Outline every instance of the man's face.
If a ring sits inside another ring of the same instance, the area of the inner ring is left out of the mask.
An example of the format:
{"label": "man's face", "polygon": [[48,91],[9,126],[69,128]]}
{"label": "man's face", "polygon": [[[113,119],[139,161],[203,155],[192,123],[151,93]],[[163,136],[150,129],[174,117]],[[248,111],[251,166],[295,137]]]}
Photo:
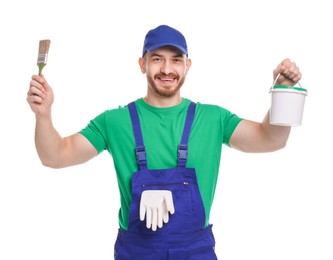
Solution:
{"label": "man's face", "polygon": [[148,83],[148,87],[152,90],[158,95],[164,97],[171,97],[178,93],[185,80],[187,72],[192,62],[181,52],[177,48],[166,46],[155,50],[151,52],[147,52],[144,57],[144,58],[139,61],[142,72],[146,74]]}

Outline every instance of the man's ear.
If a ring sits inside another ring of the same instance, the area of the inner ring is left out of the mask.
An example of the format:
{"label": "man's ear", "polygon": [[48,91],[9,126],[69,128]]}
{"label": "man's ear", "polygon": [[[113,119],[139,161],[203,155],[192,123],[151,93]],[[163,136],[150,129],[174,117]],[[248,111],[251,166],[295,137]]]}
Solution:
{"label": "man's ear", "polygon": [[186,67],[185,74],[187,74],[190,68],[192,63],[191,59],[187,58],[186,63]]}
{"label": "man's ear", "polygon": [[145,65],[145,61],[144,58],[140,57],[138,61],[141,71],[143,74],[146,73]]}

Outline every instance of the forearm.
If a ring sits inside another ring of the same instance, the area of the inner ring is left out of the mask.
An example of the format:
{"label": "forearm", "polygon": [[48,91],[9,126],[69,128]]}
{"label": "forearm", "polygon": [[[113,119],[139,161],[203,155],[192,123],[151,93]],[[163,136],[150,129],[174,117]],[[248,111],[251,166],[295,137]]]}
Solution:
{"label": "forearm", "polygon": [[52,117],[46,117],[40,118],[36,117],[35,140],[35,144],[38,155],[43,165],[54,168],[56,168],[58,163],[61,159],[60,158],[61,153],[63,144],[63,140],[62,138],[54,127],[52,121]]}
{"label": "forearm", "polygon": [[284,126],[274,125],[270,124],[269,119],[269,113],[270,115],[269,111],[264,118],[262,124],[262,128],[268,142],[272,148],[272,150],[277,150],[285,147],[288,140],[291,128],[290,126]]}

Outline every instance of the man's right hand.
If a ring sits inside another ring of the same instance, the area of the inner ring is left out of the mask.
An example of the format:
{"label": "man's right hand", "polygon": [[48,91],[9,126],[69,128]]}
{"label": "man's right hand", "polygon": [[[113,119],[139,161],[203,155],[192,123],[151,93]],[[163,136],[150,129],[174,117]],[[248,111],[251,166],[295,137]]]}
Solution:
{"label": "man's right hand", "polygon": [[43,75],[42,76],[34,75],[32,77],[27,95],[27,101],[31,108],[34,113],[35,113],[36,117],[49,117],[51,114],[51,107],[53,103],[54,99],[54,96],[52,88],[49,85]]}

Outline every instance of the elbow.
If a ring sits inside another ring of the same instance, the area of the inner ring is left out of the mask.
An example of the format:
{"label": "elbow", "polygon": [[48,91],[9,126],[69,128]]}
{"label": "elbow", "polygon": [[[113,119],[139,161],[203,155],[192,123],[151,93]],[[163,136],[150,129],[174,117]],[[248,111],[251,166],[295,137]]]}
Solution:
{"label": "elbow", "polygon": [[276,144],[272,147],[272,151],[276,151],[281,150],[285,148],[287,144],[287,141],[283,141],[285,142],[281,142]]}
{"label": "elbow", "polygon": [[290,128],[283,132],[280,128],[279,134],[277,134],[269,136],[266,135],[266,143],[270,149],[271,151],[275,151],[284,149],[287,145],[288,140],[289,138]]}
{"label": "elbow", "polygon": [[282,149],[284,149],[286,147],[287,143],[287,142],[288,141],[284,142],[280,145],[279,150]]}
{"label": "elbow", "polygon": [[55,165],[49,162],[43,161],[41,161],[43,166],[54,169],[60,168]]}
{"label": "elbow", "polygon": [[40,158],[42,165],[49,168],[56,169],[62,168],[61,165],[51,160],[47,160],[42,158]]}

